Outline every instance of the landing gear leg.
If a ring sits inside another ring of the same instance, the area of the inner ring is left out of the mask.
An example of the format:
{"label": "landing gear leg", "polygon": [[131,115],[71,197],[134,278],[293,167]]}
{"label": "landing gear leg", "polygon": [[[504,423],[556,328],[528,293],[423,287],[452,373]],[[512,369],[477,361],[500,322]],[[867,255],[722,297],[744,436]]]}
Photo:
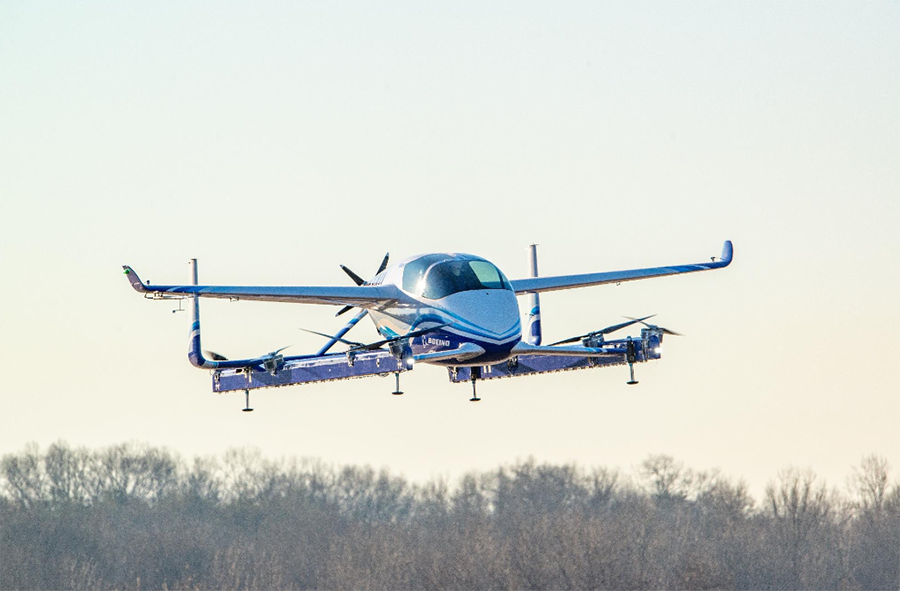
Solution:
{"label": "landing gear leg", "polygon": [[627,383],[629,385],[634,385],[639,383],[636,379],[635,381],[634,372],[634,367],[632,363],[629,363],[630,379]]}
{"label": "landing gear leg", "polygon": [[476,380],[480,377],[481,373],[481,367],[472,367],[471,370],[472,397],[469,401],[476,402],[481,400],[477,395],[476,384]]}
{"label": "landing gear leg", "polygon": [[630,336],[628,337],[626,345],[626,360],[628,364],[630,373],[630,380],[626,383],[629,385],[634,385],[638,383],[635,379],[633,365],[636,360],[637,362],[636,347]]}
{"label": "landing gear leg", "polygon": [[400,395],[404,394],[404,392],[400,390],[400,372],[396,372],[394,373],[395,377],[395,391],[392,392],[393,395]]}
{"label": "landing gear leg", "polygon": [[250,407],[249,402],[249,389],[245,389],[245,408],[241,410],[244,412],[252,412],[254,409]]}

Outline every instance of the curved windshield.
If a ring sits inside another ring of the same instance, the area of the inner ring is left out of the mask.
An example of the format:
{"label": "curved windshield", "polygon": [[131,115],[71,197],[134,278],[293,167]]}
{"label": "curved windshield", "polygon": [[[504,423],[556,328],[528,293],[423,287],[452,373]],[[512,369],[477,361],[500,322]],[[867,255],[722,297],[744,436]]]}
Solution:
{"label": "curved windshield", "polygon": [[431,299],[439,299],[458,292],[474,290],[495,289],[511,289],[509,283],[499,270],[493,264],[480,260],[448,260],[434,264],[428,269],[424,279],[423,297]]}
{"label": "curved windshield", "polygon": [[443,254],[433,254],[421,257],[406,264],[403,275],[402,283],[405,291],[419,295],[422,293],[424,276],[430,267],[436,262],[447,259],[449,255]]}

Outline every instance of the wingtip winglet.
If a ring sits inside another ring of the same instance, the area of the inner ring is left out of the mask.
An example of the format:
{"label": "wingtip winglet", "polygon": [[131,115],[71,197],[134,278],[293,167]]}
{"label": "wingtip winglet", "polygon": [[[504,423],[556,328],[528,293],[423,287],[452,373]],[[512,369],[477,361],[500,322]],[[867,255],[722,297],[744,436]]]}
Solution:
{"label": "wingtip winglet", "polygon": [[141,293],[146,292],[147,290],[140,278],[137,274],[131,267],[127,265],[122,265],[123,271],[132,287],[137,291]]}
{"label": "wingtip winglet", "polygon": [[723,248],[720,259],[726,266],[731,263],[733,256],[733,244],[731,240],[726,240],[724,243]]}

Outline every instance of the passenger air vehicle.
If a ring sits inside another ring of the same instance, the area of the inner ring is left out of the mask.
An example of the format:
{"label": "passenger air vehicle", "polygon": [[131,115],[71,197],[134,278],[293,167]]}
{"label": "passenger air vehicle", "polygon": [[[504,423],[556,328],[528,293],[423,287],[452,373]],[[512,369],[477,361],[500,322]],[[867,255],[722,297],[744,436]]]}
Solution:
{"label": "passenger air vehicle", "polygon": [[[633,364],[660,358],[663,335],[678,333],[646,322],[649,315],[542,346],[539,293],[717,269],[730,265],[733,255],[732,242],[726,240],[719,261],[714,257],[708,262],[620,271],[557,276],[538,276],[536,246],[530,247],[530,277],[511,280],[495,265],[481,257],[458,253],[436,253],[413,256],[389,266],[387,254],[375,275],[367,281],[341,264],[356,286],[199,286],[196,258],[192,260],[191,285],[153,285],[143,282],[130,266],[122,266],[131,286],[148,299],[192,299],[192,314],[188,358],[194,366],[212,371],[214,392],[244,390],[249,411],[249,391],[253,389],[379,375],[395,374],[395,394],[400,394],[399,375],[419,364],[445,366],[453,382],[472,381],[472,401],[479,401],[474,384],[478,380],[529,375],[575,369],[628,364],[631,384],[635,384]],[[199,298],[280,302],[342,306],[337,316],[355,308],[358,312],[334,335],[318,333],[329,340],[316,354],[285,356],[281,349],[255,358],[231,359],[201,350]],[[365,344],[344,337],[365,315],[370,317],[383,340]],[[605,335],[641,323],[641,335],[609,341]],[[524,329],[516,296],[528,295],[530,300]],[[328,352],[338,343],[349,347],[341,353]]]}

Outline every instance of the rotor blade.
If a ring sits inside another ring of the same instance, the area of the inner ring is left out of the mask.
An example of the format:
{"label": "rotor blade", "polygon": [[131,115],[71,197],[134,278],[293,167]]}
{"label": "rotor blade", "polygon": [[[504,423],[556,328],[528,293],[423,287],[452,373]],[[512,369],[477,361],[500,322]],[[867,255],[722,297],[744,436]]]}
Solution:
{"label": "rotor blade", "polygon": [[426,329],[422,329],[410,332],[404,335],[382,340],[359,347],[355,347],[354,350],[371,350],[380,348],[382,346],[391,342],[413,338],[438,330],[452,324],[451,322],[446,323],[431,327]]}
{"label": "rotor blade", "polygon": [[452,322],[448,322],[425,329],[421,329],[407,333],[401,337],[395,337],[395,339],[401,339],[414,338],[443,328],[452,324]]}
{"label": "rotor blade", "polygon": [[293,345],[288,345],[266,354],[273,357],[277,355],[282,351],[292,346]]}
{"label": "rotor blade", "polygon": [[376,275],[380,274],[382,272],[387,268],[390,256],[389,253],[386,253],[376,273]]}
{"label": "rotor blade", "polygon": [[365,281],[355,273],[346,266],[341,264],[340,267],[356,284],[358,286],[362,285]]}
{"label": "rotor blade", "polygon": [[[347,323],[331,336],[329,338],[328,342],[321,347],[316,353],[315,356],[317,357],[325,355],[337,342],[338,344],[340,338],[345,336],[348,332],[354,328],[360,320],[368,314],[368,309],[362,309],[353,316]],[[363,343],[356,343],[352,341],[343,341],[345,342],[357,344],[361,345]]]}
{"label": "rotor blade", "polygon": [[592,333],[587,334],[569,338],[552,343],[548,346],[553,346],[563,344],[565,344],[578,341],[588,336]]}
{"label": "rotor blade", "polygon": [[651,315],[641,318],[630,318],[628,322],[621,323],[604,328],[597,331],[593,331],[585,334],[558,341],[548,346],[552,346],[574,342],[593,336],[603,334],[601,335],[609,334],[655,316],[656,315]]}
{"label": "rotor blade", "polygon": [[201,353],[207,358],[213,361],[227,361],[228,359],[224,356],[218,353],[211,351],[205,350]]}
{"label": "rotor blade", "polygon": [[656,314],[640,318],[629,318],[629,321],[608,327],[605,328],[600,331],[599,330],[600,334],[608,334],[629,326],[639,322],[643,323],[643,321],[654,316]]}
{"label": "rotor blade", "polygon": [[685,336],[681,333],[679,333],[663,327],[660,327],[651,325],[647,325],[648,327],[657,329],[667,335],[678,336]]}
{"label": "rotor blade", "polygon": [[330,339],[334,339],[342,343],[355,347],[359,347],[366,346],[362,343],[346,340],[342,338],[327,334],[307,329],[301,327],[300,330],[326,338]]}
{"label": "rotor blade", "polygon": [[337,317],[353,309],[355,307],[347,305],[349,306],[345,306],[338,311],[335,315],[335,317]]}
{"label": "rotor blade", "polygon": [[[661,331],[663,334],[675,336],[685,336],[682,334],[663,327],[643,322],[646,318],[642,319],[637,319],[645,326],[649,328]],[[625,316],[629,319],[630,317]]]}

